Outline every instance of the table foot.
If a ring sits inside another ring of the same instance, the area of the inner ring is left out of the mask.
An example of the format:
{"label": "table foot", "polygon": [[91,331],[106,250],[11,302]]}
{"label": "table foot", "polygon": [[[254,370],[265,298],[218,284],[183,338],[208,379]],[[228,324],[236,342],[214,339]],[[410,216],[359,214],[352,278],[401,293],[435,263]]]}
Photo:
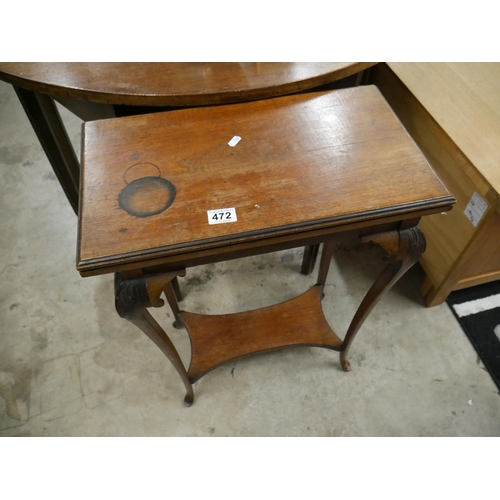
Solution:
{"label": "table foot", "polygon": [[343,371],[347,372],[351,371],[351,366],[349,362],[345,358],[345,354],[346,353],[342,352],[340,354],[340,361]]}
{"label": "table foot", "polygon": [[186,407],[191,407],[194,401],[194,395],[186,395],[184,399],[183,405]]}
{"label": "table foot", "polygon": [[354,316],[341,347],[340,361],[344,371],[349,371],[350,367],[347,357],[350,348],[357,333],[367,317],[381,299],[393,286],[418,260],[425,250],[426,244],[425,238],[418,226],[407,229],[372,235],[362,239],[363,243],[371,241],[381,246],[387,253],[388,264],[365,296]]}

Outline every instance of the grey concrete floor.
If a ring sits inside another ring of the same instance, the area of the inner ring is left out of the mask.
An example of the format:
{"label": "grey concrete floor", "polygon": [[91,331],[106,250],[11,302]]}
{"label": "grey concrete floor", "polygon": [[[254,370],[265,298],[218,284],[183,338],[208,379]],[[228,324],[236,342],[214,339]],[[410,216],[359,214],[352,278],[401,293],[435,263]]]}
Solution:
{"label": "grey concrete floor", "polygon": [[[498,436],[500,432],[500,398],[496,387],[446,305],[426,309],[416,291],[423,272],[415,265],[375,309],[359,333],[351,351],[351,373],[341,372],[337,353],[319,348],[295,348],[251,357],[219,367],[199,381],[195,387],[196,402],[191,408],[182,407],[183,387],[171,364],[147,338],[114,312],[113,276],[81,278],[75,269],[77,219],[66,200],[12,87],[0,82],[0,436]],[[301,248],[277,253],[191,269],[180,284],[185,296],[183,309],[205,313],[237,312],[275,303],[294,297],[315,283],[315,277],[300,275]],[[323,306],[326,319],[342,338],[358,303],[382,267],[382,250],[349,242],[338,246],[329,274]],[[184,361],[188,364],[190,349],[186,331],[172,328],[172,314],[165,308],[153,311],[175,343]],[[60,109],[77,152],[80,146],[80,121],[66,110]]]}

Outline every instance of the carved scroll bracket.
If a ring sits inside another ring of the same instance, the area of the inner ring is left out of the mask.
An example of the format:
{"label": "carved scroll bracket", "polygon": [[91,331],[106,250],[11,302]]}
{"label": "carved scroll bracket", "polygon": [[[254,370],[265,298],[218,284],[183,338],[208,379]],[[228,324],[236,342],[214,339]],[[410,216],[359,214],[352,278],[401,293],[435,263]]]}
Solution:
{"label": "carved scroll bracket", "polygon": [[400,260],[411,259],[414,263],[420,259],[421,255],[425,252],[426,246],[426,240],[421,230],[417,226],[399,231],[391,231],[367,236],[360,238],[363,243],[373,242],[383,248],[387,254],[386,260],[390,262]]}

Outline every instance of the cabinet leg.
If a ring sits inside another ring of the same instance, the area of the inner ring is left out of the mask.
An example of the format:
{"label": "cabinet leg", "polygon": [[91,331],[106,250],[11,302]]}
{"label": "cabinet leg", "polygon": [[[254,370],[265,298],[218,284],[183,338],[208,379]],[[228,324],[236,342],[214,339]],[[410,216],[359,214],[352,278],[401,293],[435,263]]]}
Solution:
{"label": "cabinet leg", "polygon": [[372,241],[383,247],[388,252],[388,264],[367,293],[356,312],[347,332],[341,348],[340,359],[341,365],[344,371],[350,371],[350,364],[347,359],[348,352],[357,333],[367,317],[384,295],[418,260],[425,250],[426,244],[424,235],[418,227],[369,236],[362,241]]}
{"label": "cabinet leg", "polygon": [[424,302],[427,307],[431,307],[443,304],[451,292],[452,291],[442,285],[438,288],[435,288],[427,276],[426,276],[419,290],[421,296]]}
{"label": "cabinet leg", "polygon": [[115,303],[118,314],[135,325],[148,336],[167,357],[175,368],[184,384],[186,391],[184,406],[191,406],[194,400],[194,392],[186,370],[178,353],[168,336],[147,310],[151,306],[159,307],[164,303],[159,297],[165,288],[170,287],[170,282],[176,275],[168,272],[167,274],[153,277],[152,282],[148,282],[148,277],[124,280],[120,274],[115,274]]}

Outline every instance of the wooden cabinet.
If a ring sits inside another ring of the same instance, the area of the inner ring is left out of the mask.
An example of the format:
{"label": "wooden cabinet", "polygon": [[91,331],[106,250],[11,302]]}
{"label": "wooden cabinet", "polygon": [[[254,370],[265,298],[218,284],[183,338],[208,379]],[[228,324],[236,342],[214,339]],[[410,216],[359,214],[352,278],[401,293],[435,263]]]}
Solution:
{"label": "wooden cabinet", "polygon": [[[370,83],[377,85],[409,133],[457,200],[455,208],[450,212],[425,218],[420,224],[428,243],[427,250],[420,262],[426,274],[420,291],[427,306],[441,304],[452,291],[500,279],[500,63],[389,63],[378,65],[371,70]],[[474,195],[484,202],[484,214],[478,211],[473,224],[466,210]]]}

